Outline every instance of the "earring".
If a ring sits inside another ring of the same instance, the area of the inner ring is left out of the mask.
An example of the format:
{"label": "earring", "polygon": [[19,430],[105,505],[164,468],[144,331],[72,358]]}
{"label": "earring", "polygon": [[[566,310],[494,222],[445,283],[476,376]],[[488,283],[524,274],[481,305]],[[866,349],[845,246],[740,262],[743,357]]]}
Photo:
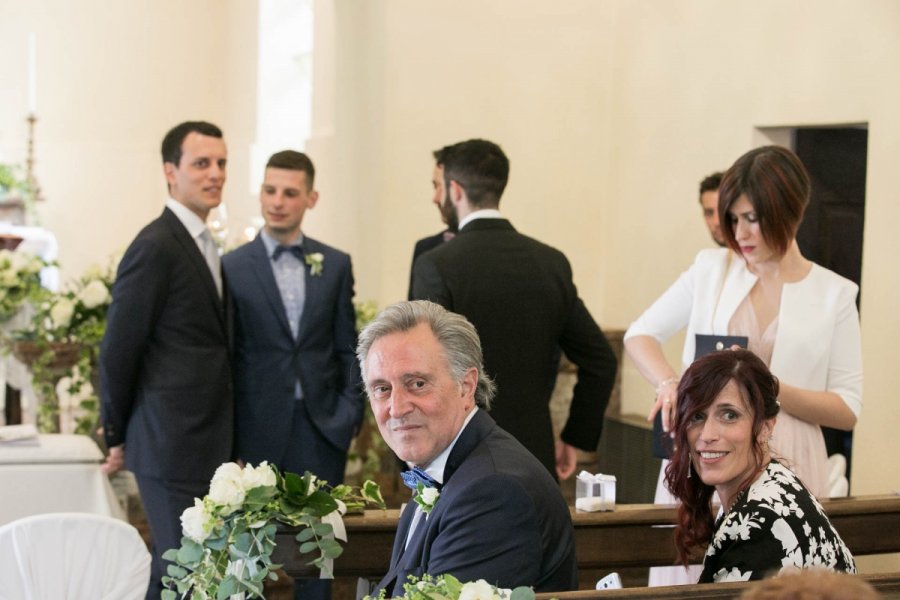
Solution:
{"label": "earring", "polygon": [[687,479],[691,479],[692,477],[692,462],[689,462],[689,466],[687,475]]}

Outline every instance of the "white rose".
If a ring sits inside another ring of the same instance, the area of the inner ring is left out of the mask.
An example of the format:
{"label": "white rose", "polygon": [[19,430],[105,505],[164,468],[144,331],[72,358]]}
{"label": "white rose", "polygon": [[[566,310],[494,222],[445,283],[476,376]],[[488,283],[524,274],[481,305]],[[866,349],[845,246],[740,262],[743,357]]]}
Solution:
{"label": "white rose", "polygon": [[426,504],[433,505],[439,496],[439,490],[435,487],[424,487],[421,493],[422,499]]}
{"label": "white rose", "polygon": [[67,298],[64,297],[57,300],[50,310],[50,316],[54,329],[61,329],[66,328],[70,325],[72,317],[74,313],[75,306],[73,302]]}
{"label": "white rose", "polygon": [[24,271],[31,261],[32,257],[26,254],[18,252],[13,252],[9,258],[10,260],[10,265],[11,269],[17,272]]}
{"label": "white rose", "polygon": [[182,532],[189,538],[198,543],[203,543],[208,537],[212,531],[215,521],[215,519],[208,513],[204,504],[200,499],[194,498],[194,506],[186,509],[181,516]]}
{"label": "white rose", "polygon": [[216,504],[226,508],[222,512],[224,517],[241,507],[245,497],[245,493],[242,482],[241,468],[235,463],[225,463],[217,469],[211,482],[208,497]]}
{"label": "white rose", "polygon": [[475,582],[466,583],[462,587],[458,599],[461,600],[495,600],[495,595],[492,586],[482,579],[480,579]]}
{"label": "white rose", "polygon": [[109,291],[106,285],[101,281],[96,279],[92,281],[79,292],[79,298],[86,308],[91,309],[106,303],[109,301],[110,297]]}
{"label": "white rose", "polygon": [[242,472],[242,484],[244,489],[248,491],[257,487],[272,487],[276,485],[276,479],[275,474],[271,467],[268,465],[267,461],[263,461],[258,467],[254,468],[251,464],[246,465]]}

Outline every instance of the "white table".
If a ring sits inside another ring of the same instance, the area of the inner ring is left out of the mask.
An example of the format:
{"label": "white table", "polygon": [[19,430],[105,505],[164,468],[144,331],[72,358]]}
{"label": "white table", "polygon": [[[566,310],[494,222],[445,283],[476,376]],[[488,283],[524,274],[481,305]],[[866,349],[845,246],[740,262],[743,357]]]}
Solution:
{"label": "white table", "polygon": [[51,512],[83,512],[103,515],[125,520],[125,515],[116,498],[107,476],[99,470],[103,456],[96,444],[87,436],[64,434],[40,434],[36,443],[0,443],[0,526],[22,517]]}

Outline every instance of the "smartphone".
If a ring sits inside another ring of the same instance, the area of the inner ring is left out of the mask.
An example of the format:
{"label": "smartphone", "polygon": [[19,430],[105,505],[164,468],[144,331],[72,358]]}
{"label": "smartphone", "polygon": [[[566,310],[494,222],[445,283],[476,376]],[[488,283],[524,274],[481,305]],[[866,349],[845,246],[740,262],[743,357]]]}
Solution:
{"label": "smartphone", "polygon": [[619,573],[613,572],[599,580],[596,585],[596,590],[615,589],[622,589],[622,585]]}

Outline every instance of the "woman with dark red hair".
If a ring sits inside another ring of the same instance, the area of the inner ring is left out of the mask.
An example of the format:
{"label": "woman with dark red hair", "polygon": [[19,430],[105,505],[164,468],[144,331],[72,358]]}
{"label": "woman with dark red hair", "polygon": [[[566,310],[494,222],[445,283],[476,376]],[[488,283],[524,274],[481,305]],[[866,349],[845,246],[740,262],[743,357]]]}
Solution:
{"label": "woman with dark red hair", "polygon": [[[677,390],[677,410],[673,421],[674,449],[665,474],[666,485],[680,502],[675,537],[680,562],[686,565],[708,544],[699,583],[761,579],[787,568],[816,568],[855,573],[853,557],[812,494],[768,447],[779,413],[779,382],[754,353],[744,350],[714,352],[695,361],[683,375]],[[712,503],[714,491],[721,505],[718,518],[714,521]]]}

